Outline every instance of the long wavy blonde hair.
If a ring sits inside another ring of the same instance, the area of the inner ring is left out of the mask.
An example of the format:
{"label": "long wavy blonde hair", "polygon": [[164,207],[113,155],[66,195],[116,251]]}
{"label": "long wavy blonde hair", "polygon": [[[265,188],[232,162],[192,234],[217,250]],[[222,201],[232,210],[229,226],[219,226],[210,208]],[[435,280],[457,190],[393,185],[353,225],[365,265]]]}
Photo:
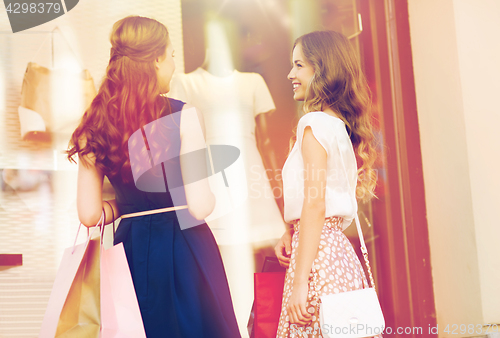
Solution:
{"label": "long wavy blonde hair", "polygon": [[[105,76],[97,94],[92,103],[85,113],[80,124],[72,135],[67,153],[68,159],[73,162],[73,155],[78,154],[81,159],[83,155],[93,153],[96,157],[96,165],[108,178],[121,174],[124,180],[130,176],[130,160],[128,154],[128,139],[137,130],[146,124],[159,118],[166,107],[167,100],[160,96],[160,88],[154,63],[157,58],[163,59],[166,55],[166,49],[169,42],[169,36],[167,28],[159,22],[153,19],[137,16],[130,16],[115,22],[110,36],[111,46],[110,57]],[[86,140],[84,147],[79,142],[82,138]]]}
{"label": "long wavy blonde hair", "polygon": [[306,61],[314,67],[314,74],[309,83],[306,91],[303,108],[305,112],[321,111],[327,107],[338,113],[345,124],[357,156],[363,162],[358,169],[358,182],[356,194],[360,200],[367,201],[375,196],[374,192],[377,176],[373,166],[376,159],[377,153],[373,144],[374,136],[372,131],[371,110],[371,100],[370,91],[355,51],[347,38],[340,33],[333,31],[315,31],[302,36],[295,41],[294,46],[300,45]]}

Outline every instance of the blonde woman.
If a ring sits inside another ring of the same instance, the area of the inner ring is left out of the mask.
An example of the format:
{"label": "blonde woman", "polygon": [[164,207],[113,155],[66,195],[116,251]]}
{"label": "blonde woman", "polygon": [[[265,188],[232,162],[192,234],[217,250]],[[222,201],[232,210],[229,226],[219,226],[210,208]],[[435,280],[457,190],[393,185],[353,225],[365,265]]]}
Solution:
{"label": "blonde woman", "polygon": [[354,50],[345,36],[334,31],[317,31],[299,37],[294,44],[292,60],[293,64],[288,77],[292,83],[295,101],[304,101],[304,116],[299,120],[296,132],[296,140],[283,168],[285,221],[293,225],[285,233],[274,249],[281,265],[287,268],[282,307],[277,337],[323,337],[319,321],[319,309],[318,296],[364,288],[367,284],[362,267],[351,244],[342,231],[350,225],[357,211],[356,196],[366,201],[372,197],[376,182],[372,167],[376,154],[372,143],[373,137],[370,121],[370,101],[369,90]]}

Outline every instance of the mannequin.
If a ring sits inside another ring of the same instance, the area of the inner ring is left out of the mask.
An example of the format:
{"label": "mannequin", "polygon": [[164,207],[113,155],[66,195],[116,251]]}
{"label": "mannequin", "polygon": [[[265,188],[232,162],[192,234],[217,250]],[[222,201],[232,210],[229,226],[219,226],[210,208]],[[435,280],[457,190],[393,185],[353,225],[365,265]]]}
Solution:
{"label": "mannequin", "polygon": [[[256,269],[254,258],[254,249],[276,241],[284,231],[285,225],[273,194],[257,144],[255,133],[257,120],[261,124],[259,130],[260,134],[266,134],[266,118],[275,108],[272,98],[263,78],[258,73],[242,73],[235,70],[226,32],[219,20],[210,20],[205,27],[207,47],[204,64],[191,73],[174,75],[171,86],[170,97],[182,100],[197,107],[203,113],[206,127],[207,145],[223,144],[235,146],[241,151],[240,156],[236,162],[225,170],[229,187],[224,186],[220,177],[210,177],[212,190],[216,196],[216,206],[214,211],[206,220],[218,242],[227,274],[236,315],[242,336],[248,336],[246,328],[253,300],[253,274]],[[269,141],[264,138],[260,145],[265,154],[270,156],[271,169],[277,167]]]}

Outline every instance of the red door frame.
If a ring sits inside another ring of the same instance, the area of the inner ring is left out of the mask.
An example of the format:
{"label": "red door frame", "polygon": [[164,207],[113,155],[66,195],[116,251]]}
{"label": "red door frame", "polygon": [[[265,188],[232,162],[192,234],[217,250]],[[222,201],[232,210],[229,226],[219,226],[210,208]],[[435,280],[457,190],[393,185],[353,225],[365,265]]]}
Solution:
{"label": "red door frame", "polygon": [[384,192],[380,199],[373,202],[373,220],[378,238],[376,249],[378,290],[386,320],[386,326],[391,329],[393,335],[398,327],[406,329],[404,337],[437,337],[437,334],[430,333],[429,329],[436,326],[436,317],[430,261],[430,252],[422,167],[422,163],[414,81],[407,0],[358,0],[365,30],[360,36],[360,42],[366,76],[372,88],[376,108],[378,112],[383,140],[384,165],[386,172],[381,187]]}

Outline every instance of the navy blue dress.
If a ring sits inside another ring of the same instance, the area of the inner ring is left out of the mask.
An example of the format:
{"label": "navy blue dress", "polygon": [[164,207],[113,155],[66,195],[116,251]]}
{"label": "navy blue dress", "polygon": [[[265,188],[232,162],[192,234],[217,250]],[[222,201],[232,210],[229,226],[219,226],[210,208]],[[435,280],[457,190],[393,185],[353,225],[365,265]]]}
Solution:
{"label": "navy blue dress", "polygon": [[[225,272],[217,245],[211,231],[206,223],[185,229],[181,229],[178,218],[195,220],[186,209],[179,214],[172,212],[122,219],[115,235],[114,244],[122,242],[124,246],[132,276],[146,332],[148,338],[162,337],[199,338],[201,337],[235,338],[240,336],[235,317]],[[116,201],[121,214],[164,208],[173,206],[172,197],[168,191],[164,192],[145,192],[138,189],[131,175],[126,181],[116,177],[110,180],[116,192]],[[181,111],[184,103],[173,99],[167,99],[163,117],[172,114],[172,122],[167,135],[170,141],[169,152],[180,153],[180,138],[179,134],[180,114],[171,113]],[[170,163],[166,168],[176,167],[180,173],[180,163]]]}

